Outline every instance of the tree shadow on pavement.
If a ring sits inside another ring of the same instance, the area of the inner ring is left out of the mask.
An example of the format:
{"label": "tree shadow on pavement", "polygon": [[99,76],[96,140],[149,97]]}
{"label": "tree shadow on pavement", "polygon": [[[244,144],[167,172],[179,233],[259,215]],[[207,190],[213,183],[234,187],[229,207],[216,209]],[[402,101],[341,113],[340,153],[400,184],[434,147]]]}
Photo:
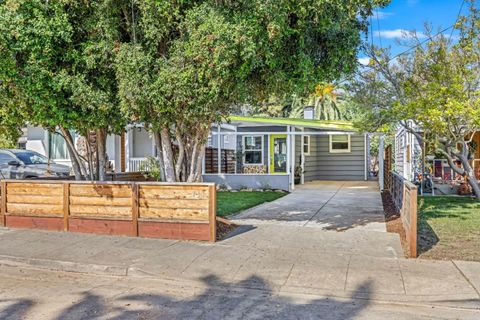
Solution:
{"label": "tree shadow on pavement", "polygon": [[2,299],[0,302],[0,307],[5,304],[9,305],[0,311],[0,319],[24,319],[27,312],[30,308],[34,306],[35,302],[30,299]]}
{"label": "tree shadow on pavement", "polygon": [[[108,300],[108,307],[105,299],[92,293],[86,293],[80,301],[63,311],[56,319],[62,320],[69,319],[119,319],[209,319],[326,319],[355,319],[362,310],[368,306],[372,288],[370,282],[366,282],[357,287],[352,297],[362,295],[363,300],[345,299],[339,299],[332,297],[327,297],[319,299],[311,299],[303,297],[293,299],[284,295],[273,292],[268,283],[259,277],[253,276],[241,281],[233,283],[222,282],[217,276],[207,276],[201,280],[207,285],[207,289],[192,289],[192,294],[188,294],[182,298],[174,297],[166,293],[162,294],[134,293],[117,296]],[[251,283],[262,286],[263,290],[251,289]],[[132,288],[133,291],[140,291],[140,288]]]}

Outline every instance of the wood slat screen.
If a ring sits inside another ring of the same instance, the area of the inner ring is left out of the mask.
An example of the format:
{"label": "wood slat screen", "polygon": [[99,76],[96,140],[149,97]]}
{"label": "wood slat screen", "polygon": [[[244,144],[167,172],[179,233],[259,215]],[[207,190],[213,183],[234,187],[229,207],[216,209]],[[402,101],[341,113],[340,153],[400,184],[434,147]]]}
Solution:
{"label": "wood slat screen", "polygon": [[3,226],[36,228],[45,228],[51,230],[57,230],[131,235],[136,236],[164,237],[168,238],[215,241],[216,199],[215,185],[210,183],[196,184],[175,184],[148,182],[98,182],[54,181],[34,181],[2,180],[1,185],[1,222]]}

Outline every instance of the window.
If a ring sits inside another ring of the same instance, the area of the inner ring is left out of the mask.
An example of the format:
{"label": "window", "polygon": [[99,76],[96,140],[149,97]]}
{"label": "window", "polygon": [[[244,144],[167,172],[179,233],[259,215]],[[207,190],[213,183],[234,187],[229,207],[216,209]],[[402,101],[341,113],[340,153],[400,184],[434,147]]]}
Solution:
{"label": "window", "polygon": [[244,136],[243,138],[244,164],[263,164],[263,136]]}
{"label": "window", "polygon": [[302,137],[303,141],[303,151],[304,155],[310,155],[310,136],[308,135]]}
{"label": "window", "polygon": [[49,153],[51,159],[60,159],[62,160],[69,159],[69,155],[65,139],[60,134],[54,133],[49,133],[49,141],[50,145],[49,148],[50,152]]}
{"label": "window", "polygon": [[25,151],[23,152],[16,152],[15,154],[25,165],[40,164],[48,164],[49,162],[48,158],[42,155],[35,152],[29,151]]}
{"label": "window", "polygon": [[350,135],[330,135],[330,153],[348,153],[351,151],[350,146]]}
{"label": "window", "polygon": [[5,153],[0,153],[0,165],[6,165],[8,162],[16,160],[13,156],[10,155]]}

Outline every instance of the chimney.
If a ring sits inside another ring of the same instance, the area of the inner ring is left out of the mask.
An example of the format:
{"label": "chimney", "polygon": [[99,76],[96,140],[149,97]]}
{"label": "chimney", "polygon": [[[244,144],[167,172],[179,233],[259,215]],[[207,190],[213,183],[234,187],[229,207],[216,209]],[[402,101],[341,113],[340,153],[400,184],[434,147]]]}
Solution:
{"label": "chimney", "polygon": [[304,109],[304,119],[311,120],[313,120],[315,117],[315,111],[313,106],[305,106]]}

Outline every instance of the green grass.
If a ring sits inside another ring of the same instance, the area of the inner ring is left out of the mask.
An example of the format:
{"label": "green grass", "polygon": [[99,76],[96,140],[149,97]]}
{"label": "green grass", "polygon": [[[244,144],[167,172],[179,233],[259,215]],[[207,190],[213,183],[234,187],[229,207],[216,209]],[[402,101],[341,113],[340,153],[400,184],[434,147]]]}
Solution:
{"label": "green grass", "polygon": [[422,197],[419,199],[418,230],[419,252],[421,257],[437,259],[454,259],[480,261],[480,202],[470,198],[462,197],[437,196],[433,197]]}
{"label": "green grass", "polygon": [[254,191],[250,192],[244,191],[234,192],[219,191],[217,194],[217,216],[223,217],[229,215],[236,213],[263,203],[272,201],[282,197],[285,193],[269,191],[262,192],[258,191]]}

